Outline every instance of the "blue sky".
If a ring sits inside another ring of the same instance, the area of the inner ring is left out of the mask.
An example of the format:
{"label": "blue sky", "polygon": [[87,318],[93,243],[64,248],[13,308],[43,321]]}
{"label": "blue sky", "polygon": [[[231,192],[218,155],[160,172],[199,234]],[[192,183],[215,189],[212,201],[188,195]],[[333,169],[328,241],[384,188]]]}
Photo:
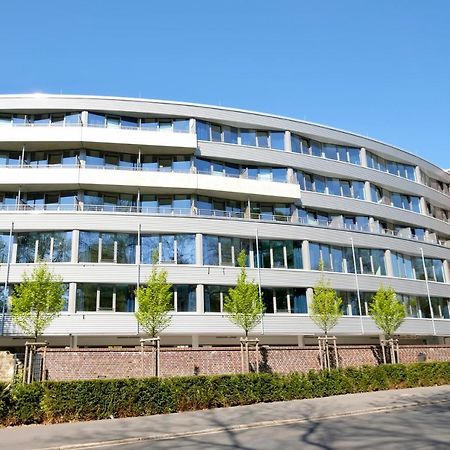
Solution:
{"label": "blue sky", "polygon": [[267,112],[325,124],[382,140],[423,156],[446,168],[450,168],[450,1],[446,0],[277,0],[179,1],[121,0],[78,0],[74,2],[22,0],[2,2],[0,9],[0,26],[3,42],[0,60],[0,93],[24,93],[37,92],[108,95],[155,98],[206,103]]}

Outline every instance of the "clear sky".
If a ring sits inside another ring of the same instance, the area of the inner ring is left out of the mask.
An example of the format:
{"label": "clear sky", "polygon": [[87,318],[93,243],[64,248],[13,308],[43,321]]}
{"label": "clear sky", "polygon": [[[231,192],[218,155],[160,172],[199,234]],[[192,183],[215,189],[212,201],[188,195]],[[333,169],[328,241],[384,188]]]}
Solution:
{"label": "clear sky", "polygon": [[0,93],[25,93],[36,92],[107,95],[152,98],[214,104],[284,115],[341,128],[384,141],[418,154],[446,168],[450,168],[450,0],[226,0],[155,1],[149,0],[82,0],[63,2],[59,0],[8,0],[0,3],[0,28],[3,42],[0,57]]}

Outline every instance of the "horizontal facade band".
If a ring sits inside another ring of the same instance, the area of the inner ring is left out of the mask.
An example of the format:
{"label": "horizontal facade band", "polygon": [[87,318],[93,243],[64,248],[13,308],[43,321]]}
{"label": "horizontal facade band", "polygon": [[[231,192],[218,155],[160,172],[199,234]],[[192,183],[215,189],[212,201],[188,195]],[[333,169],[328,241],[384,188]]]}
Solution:
{"label": "horizontal facade band", "polygon": [[[64,313],[53,322],[45,333],[49,336],[68,335],[77,335],[136,336],[140,334],[145,334],[138,326],[133,313],[108,313],[80,313],[74,314]],[[179,313],[173,315],[172,325],[164,331],[164,335],[193,335],[238,336],[242,335],[242,331],[230,323],[223,314],[214,314]],[[265,316],[262,323],[251,333],[256,335],[261,334],[272,336],[281,335],[314,335],[323,334],[307,315],[280,315],[275,316]],[[336,335],[362,335],[362,328],[365,335],[379,335],[380,331],[369,317],[342,317],[332,333]],[[419,319],[407,318],[398,331],[398,334],[410,336],[433,336],[433,325],[431,319]],[[450,321],[445,319],[434,319],[437,336],[450,336]],[[8,315],[5,322],[5,334],[11,336],[19,336],[23,334],[12,322]]]}
{"label": "horizontal facade band", "polygon": [[0,185],[0,190],[19,189],[26,184],[28,192],[34,189],[57,190],[68,190],[83,187],[100,190],[113,190],[119,192],[137,192],[137,185],[141,193],[199,193],[204,195],[227,196],[244,200],[251,198],[257,200],[267,199],[284,201],[289,200],[293,201],[300,198],[300,189],[298,184],[266,181],[189,173],[138,171],[134,170],[115,170],[88,168],[35,168],[31,169],[15,168],[3,170]]}
{"label": "horizontal facade band", "polygon": [[[131,264],[97,263],[49,263],[48,265],[55,274],[61,275],[65,282],[137,284],[139,278],[140,283],[144,283],[150,272],[151,266],[143,264],[139,266]],[[161,265],[167,269],[169,282],[175,284],[205,284],[234,286],[239,272],[238,268],[226,266],[170,265]],[[322,273],[318,271],[282,269],[261,269],[258,276],[258,269],[248,269],[248,275],[250,279],[257,280],[260,275],[262,287],[312,287],[320,280]],[[392,287],[399,293],[423,296],[427,296],[427,287],[425,281],[402,278],[359,274],[358,278],[359,290],[364,291],[375,292],[382,285]],[[326,278],[336,290],[356,290],[355,273],[324,272]],[[25,271],[30,272],[34,265],[28,264],[11,264],[8,279],[9,283],[17,283],[21,281]],[[450,291],[448,283],[429,282],[430,295],[438,297],[448,297]],[[5,282],[7,270],[6,263],[0,266],[0,284]]]}

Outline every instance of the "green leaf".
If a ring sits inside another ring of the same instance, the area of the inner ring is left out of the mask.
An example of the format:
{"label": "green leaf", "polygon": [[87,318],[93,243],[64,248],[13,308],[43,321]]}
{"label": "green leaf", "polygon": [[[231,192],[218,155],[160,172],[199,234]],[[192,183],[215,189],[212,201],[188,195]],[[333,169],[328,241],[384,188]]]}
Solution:
{"label": "green leaf", "polygon": [[237,260],[240,267],[240,272],[237,279],[235,288],[230,288],[224,302],[224,309],[230,321],[240,328],[244,330],[245,336],[248,336],[248,333],[261,322],[265,308],[261,297],[259,293],[258,285],[253,281],[247,281],[246,264],[246,254],[243,249],[239,255]]}
{"label": "green leaf", "polygon": [[[313,288],[313,298],[310,306],[309,307],[311,318],[318,327],[324,331],[325,335],[335,326],[342,315],[342,299],[337,294],[335,290],[331,288],[330,284],[326,281],[323,276]],[[323,269],[323,262],[321,266]]]}
{"label": "green leaf", "polygon": [[381,286],[372,298],[372,302],[369,309],[369,313],[379,329],[383,331],[387,338],[391,338],[397,329],[398,329],[405,319],[406,313],[404,306],[397,298],[394,289]]}
{"label": "green leaf", "polygon": [[137,320],[140,326],[153,338],[157,336],[171,324],[171,317],[169,313],[173,308],[173,298],[172,285],[167,282],[167,271],[163,269],[158,271],[156,266],[158,259],[157,251],[152,256],[153,263],[151,272],[146,285],[137,288],[135,292],[138,303],[138,308],[135,314]]}
{"label": "green leaf", "polygon": [[41,263],[32,270],[31,277],[24,273],[22,282],[14,287],[11,302],[11,314],[13,322],[19,326],[26,334],[33,336],[36,340],[60,313],[64,307],[65,302],[64,298],[65,290],[61,277],[53,275],[49,270],[45,263]]}

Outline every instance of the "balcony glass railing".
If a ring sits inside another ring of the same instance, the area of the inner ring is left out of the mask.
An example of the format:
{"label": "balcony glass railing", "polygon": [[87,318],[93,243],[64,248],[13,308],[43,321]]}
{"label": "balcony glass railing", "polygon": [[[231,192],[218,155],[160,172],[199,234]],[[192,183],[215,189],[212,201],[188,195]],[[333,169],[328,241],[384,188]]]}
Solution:
{"label": "balcony glass railing", "polygon": [[237,178],[262,181],[266,181],[280,183],[297,184],[294,178],[288,179],[284,179],[272,176],[250,176],[246,170],[238,174],[225,172],[209,171],[200,171],[195,167],[191,166],[187,167],[162,166],[158,167],[154,166],[136,165],[103,165],[85,164],[85,162],[80,160],[77,164],[50,164],[46,163],[32,164],[0,165],[1,169],[16,169],[20,168],[27,169],[62,169],[60,168],[75,169],[116,170],[143,171],[148,172],[181,173],[217,176],[229,178]]}
{"label": "balcony glass railing", "polygon": [[62,204],[44,204],[30,205],[26,204],[12,205],[0,205],[0,212],[20,212],[37,213],[45,211],[54,212],[85,212],[108,213],[134,213],[163,216],[186,216],[209,217],[225,219],[252,220],[274,222],[286,222],[299,225],[371,233],[391,236],[444,246],[449,246],[449,241],[426,236],[421,237],[410,234],[409,236],[403,233],[392,230],[379,227],[372,227],[344,224],[337,222],[322,220],[315,220],[299,218],[296,220],[294,215],[290,215],[274,214],[266,212],[262,213],[247,213],[240,211],[232,211],[213,209],[206,209],[194,207],[188,208],[174,208],[170,206],[149,207],[130,205],[96,204],[80,204],[76,205]]}

